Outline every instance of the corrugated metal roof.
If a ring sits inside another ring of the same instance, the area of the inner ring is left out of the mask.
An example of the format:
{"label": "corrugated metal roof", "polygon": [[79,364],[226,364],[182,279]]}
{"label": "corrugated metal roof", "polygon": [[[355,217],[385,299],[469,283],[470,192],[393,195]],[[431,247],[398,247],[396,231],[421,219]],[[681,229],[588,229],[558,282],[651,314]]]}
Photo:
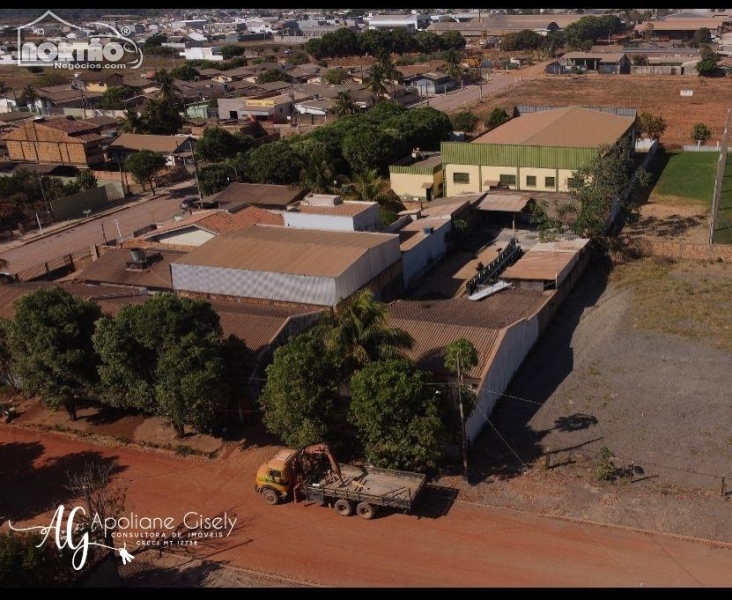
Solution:
{"label": "corrugated metal roof", "polygon": [[646,22],[636,24],[634,29],[638,32],[645,32],[650,30],[651,32],[668,31],[685,31],[694,32],[701,28],[707,28],[714,33],[722,24],[723,19],[705,18],[696,18],[686,19],[676,18],[670,20]]}
{"label": "corrugated metal roof", "polygon": [[[448,226],[449,220],[442,218],[420,218],[415,221],[411,221],[401,228],[398,232],[400,240],[400,251],[405,252],[413,248],[417,245],[429,235],[432,235],[439,228]],[[426,234],[424,231],[425,228],[432,228],[434,231],[430,234]]]}
{"label": "corrugated metal roof", "polygon": [[447,218],[460,213],[468,208],[471,204],[467,201],[460,201],[456,199],[457,201],[448,204],[434,205],[430,204],[421,209],[422,216],[426,218],[433,218],[437,217],[442,218]]}
{"label": "corrugated metal roof", "polygon": [[233,182],[225,189],[211,197],[207,200],[224,204],[232,204],[241,203],[257,205],[284,207],[299,199],[305,194],[305,190],[299,187],[284,185],[243,183]]}
{"label": "corrugated metal roof", "polygon": [[393,316],[388,316],[388,326],[402,329],[410,334],[414,340],[412,348],[406,352],[407,356],[416,362],[421,368],[440,375],[449,375],[444,365],[445,349],[451,343],[461,338],[467,338],[475,347],[478,354],[478,364],[464,375],[469,378],[480,379],[489,364],[492,352],[501,334],[499,329],[481,327],[461,326],[449,324],[397,318]]}
{"label": "corrugated metal roof", "polygon": [[157,250],[153,252],[147,252],[148,260],[147,266],[143,268],[128,269],[127,264],[131,259],[130,249],[109,249],[81,272],[77,277],[81,281],[96,283],[102,283],[159,289],[173,290],[171,277],[170,264],[186,254],[185,252]]}
{"label": "corrugated metal roof", "polygon": [[311,230],[261,225],[256,226],[222,235],[203,244],[178,260],[177,264],[184,264],[246,270],[326,277],[337,277],[370,249],[385,244],[398,237],[392,234]]}
{"label": "corrugated metal roof", "polygon": [[539,281],[556,281],[559,285],[576,261],[578,254],[564,251],[536,251],[530,250],[514,264],[506,269],[501,276],[504,279],[511,279]]}
{"label": "corrugated metal roof", "polygon": [[292,212],[299,212],[305,214],[353,217],[370,210],[375,206],[379,204],[374,202],[345,201],[341,204],[330,206],[313,205],[305,204],[306,199]]}
{"label": "corrugated metal roof", "polygon": [[474,302],[463,298],[428,300],[397,300],[389,305],[389,313],[396,318],[445,323],[464,326],[501,328],[531,316],[536,313],[551,296],[551,292],[517,289],[507,289],[498,294],[490,296],[478,302]]}
{"label": "corrugated metal roof", "polygon": [[521,115],[486,133],[473,140],[471,144],[500,144],[571,147],[578,148],[596,148],[603,144],[614,144],[634,123],[633,119],[609,114],[580,107],[566,107],[562,108]]}
{"label": "corrugated metal roof", "polygon": [[119,136],[109,145],[109,149],[126,149],[138,151],[145,149],[170,154],[179,151],[180,147],[188,144],[189,137],[185,136],[171,136],[138,134],[124,133]]}
{"label": "corrugated metal roof", "polygon": [[520,212],[525,209],[532,197],[527,194],[515,194],[501,193],[503,194],[488,193],[484,199],[480,203],[477,208],[480,210],[490,211],[511,212]]}

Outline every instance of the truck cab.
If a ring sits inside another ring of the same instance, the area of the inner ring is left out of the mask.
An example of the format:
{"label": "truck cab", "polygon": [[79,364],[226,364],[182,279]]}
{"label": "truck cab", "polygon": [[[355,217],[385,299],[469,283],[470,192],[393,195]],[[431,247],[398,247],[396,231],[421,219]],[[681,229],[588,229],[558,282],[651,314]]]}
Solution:
{"label": "truck cab", "polygon": [[292,462],[297,453],[295,449],[286,448],[278,451],[275,455],[262,465],[258,469],[256,477],[255,490],[262,495],[263,499],[269,504],[277,504],[289,495],[293,478]]}

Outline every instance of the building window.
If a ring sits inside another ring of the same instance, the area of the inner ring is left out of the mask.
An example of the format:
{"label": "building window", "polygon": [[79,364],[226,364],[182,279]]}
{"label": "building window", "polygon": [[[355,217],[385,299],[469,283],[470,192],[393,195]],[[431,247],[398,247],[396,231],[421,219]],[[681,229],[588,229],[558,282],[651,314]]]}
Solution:
{"label": "building window", "polygon": [[458,184],[469,184],[470,180],[469,173],[455,172],[453,175],[453,183]]}
{"label": "building window", "polygon": [[526,177],[526,186],[529,187],[536,187],[536,176],[531,176],[531,175]]}
{"label": "building window", "polygon": [[579,178],[568,178],[567,183],[567,184],[570,189],[576,189],[582,187],[583,183],[583,179]]}
{"label": "building window", "polygon": [[545,177],[545,187],[548,188],[555,188],[555,177]]}
{"label": "building window", "polygon": [[499,181],[500,185],[509,186],[516,185],[516,175],[501,174],[499,177]]}

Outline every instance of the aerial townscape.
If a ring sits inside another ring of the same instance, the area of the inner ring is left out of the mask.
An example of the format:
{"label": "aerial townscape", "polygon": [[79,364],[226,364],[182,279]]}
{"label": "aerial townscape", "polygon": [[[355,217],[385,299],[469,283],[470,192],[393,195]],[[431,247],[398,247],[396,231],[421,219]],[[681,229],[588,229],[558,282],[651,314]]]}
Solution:
{"label": "aerial townscape", "polygon": [[0,9],[0,588],[493,588],[732,587],[732,188],[732,8],[233,9]]}

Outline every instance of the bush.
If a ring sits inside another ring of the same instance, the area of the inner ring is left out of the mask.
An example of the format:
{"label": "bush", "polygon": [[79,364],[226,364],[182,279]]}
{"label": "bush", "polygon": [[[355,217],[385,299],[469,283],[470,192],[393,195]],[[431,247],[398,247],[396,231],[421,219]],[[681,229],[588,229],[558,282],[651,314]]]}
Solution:
{"label": "bush", "polygon": [[616,477],[617,469],[612,459],[615,455],[609,448],[604,447],[600,449],[598,461],[595,467],[595,476],[598,481],[613,481]]}

